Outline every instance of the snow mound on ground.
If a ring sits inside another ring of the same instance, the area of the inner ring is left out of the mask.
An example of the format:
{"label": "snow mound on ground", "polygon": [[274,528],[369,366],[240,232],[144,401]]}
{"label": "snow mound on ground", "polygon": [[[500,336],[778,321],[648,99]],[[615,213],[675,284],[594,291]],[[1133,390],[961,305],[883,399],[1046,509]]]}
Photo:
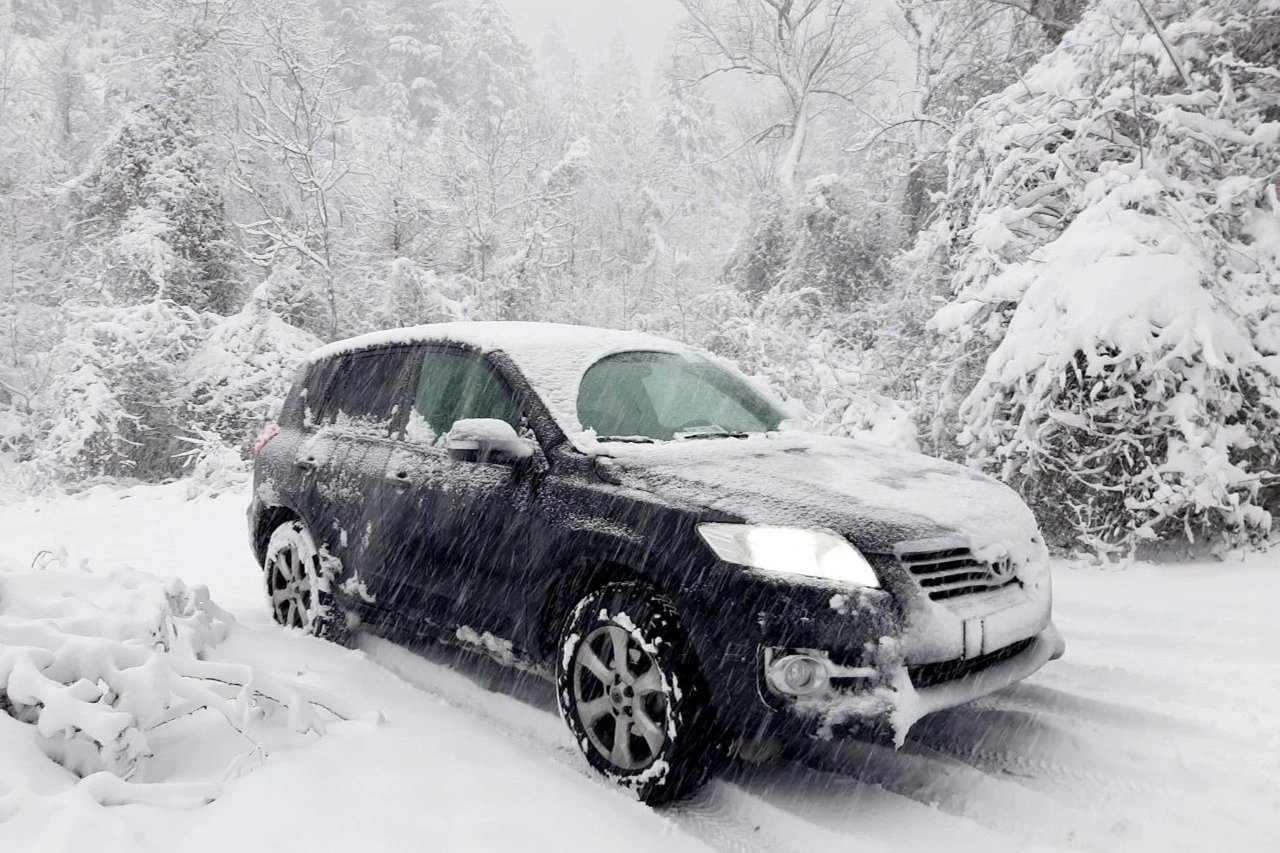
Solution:
{"label": "snow mound on ground", "polygon": [[[31,571],[0,564],[0,710],[28,728],[22,735],[5,719],[4,741],[30,755],[35,749],[81,778],[80,789],[102,804],[206,802],[219,794],[217,783],[155,784],[146,775],[150,733],[162,726],[204,711],[215,713],[252,743],[255,732],[276,718],[297,733],[324,732],[324,719],[351,715],[336,701],[295,683],[278,680],[248,666],[211,662],[205,658],[228,636],[235,620],[212,601],[206,589],[124,568],[104,573],[69,565],[65,556],[42,552]],[[7,809],[4,792],[30,787],[0,778],[0,821]],[[6,771],[24,776],[49,772],[25,761]]]}

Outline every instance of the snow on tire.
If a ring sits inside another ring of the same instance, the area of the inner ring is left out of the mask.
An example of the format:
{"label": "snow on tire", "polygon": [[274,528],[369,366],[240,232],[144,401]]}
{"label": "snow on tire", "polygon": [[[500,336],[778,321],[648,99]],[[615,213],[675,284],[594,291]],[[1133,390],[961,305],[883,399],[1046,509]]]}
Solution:
{"label": "snow on tire", "polygon": [[282,626],[298,628],[321,638],[343,645],[350,645],[350,635],[345,615],[335,602],[332,591],[333,580],[311,533],[303,521],[295,519],[280,525],[273,531],[268,543],[263,561],[264,576],[268,601],[273,620]]}
{"label": "snow on tire", "polygon": [[686,636],[670,603],[637,584],[616,584],[605,587],[580,601],[565,624],[557,664],[557,696],[561,714],[590,765],[616,784],[633,791],[641,801],[653,805],[667,803],[692,793],[706,782],[713,768],[714,748],[708,694]]}

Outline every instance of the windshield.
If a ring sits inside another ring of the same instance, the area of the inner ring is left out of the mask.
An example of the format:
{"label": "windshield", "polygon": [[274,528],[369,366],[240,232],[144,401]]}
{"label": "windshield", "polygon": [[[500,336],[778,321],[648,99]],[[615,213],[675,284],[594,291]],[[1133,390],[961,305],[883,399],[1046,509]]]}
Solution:
{"label": "windshield", "polygon": [[577,402],[579,422],[603,438],[647,440],[668,440],[679,437],[717,436],[763,432],[777,429],[784,416],[773,404],[750,388],[740,377],[708,360],[671,353],[635,351],[605,357],[588,369],[581,380]]}

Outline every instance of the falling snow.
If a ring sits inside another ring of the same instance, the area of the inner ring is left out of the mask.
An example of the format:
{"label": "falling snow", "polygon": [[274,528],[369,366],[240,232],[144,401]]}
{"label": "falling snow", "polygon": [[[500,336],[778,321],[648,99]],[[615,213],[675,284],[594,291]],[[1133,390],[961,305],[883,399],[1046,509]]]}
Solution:
{"label": "falling snow", "polygon": [[[842,740],[806,757],[735,768],[693,802],[659,815],[625,799],[591,774],[557,716],[550,686],[477,658],[430,650],[425,658],[373,639],[355,653],[272,625],[261,593],[259,573],[242,542],[244,491],[187,500],[180,484],[124,490],[102,489],[78,498],[34,499],[0,507],[0,590],[10,590],[40,551],[67,552],[61,563],[74,568],[87,560],[93,585],[64,599],[68,615],[92,606],[104,581],[125,568],[207,587],[212,601],[228,613],[227,634],[205,657],[220,665],[244,667],[330,695],[349,706],[354,722],[328,726],[325,737],[299,738],[284,728],[258,726],[256,746],[217,717],[196,714],[153,733],[143,783],[162,801],[166,785],[211,785],[218,791],[212,806],[191,810],[178,800],[137,810],[102,806],[93,788],[46,759],[34,732],[0,714],[0,839],[7,850],[78,851],[89,833],[97,851],[261,849],[267,843],[326,851],[373,845],[386,850],[416,849],[426,824],[443,845],[464,849],[598,851],[600,832],[618,833],[616,849],[629,850],[909,850],[1269,851],[1278,837],[1275,804],[1280,801],[1280,677],[1267,637],[1280,580],[1266,556],[1231,564],[1133,567],[1121,572],[1057,565],[1057,620],[1071,643],[1071,655],[1019,685],[921,721],[901,749]],[[0,632],[20,631],[48,600],[25,591],[0,606]],[[342,809],[316,809],[313,791],[342,791]],[[114,601],[142,601],[149,579],[135,592],[119,588]],[[300,809],[307,820],[283,823],[278,816],[284,808]]]}

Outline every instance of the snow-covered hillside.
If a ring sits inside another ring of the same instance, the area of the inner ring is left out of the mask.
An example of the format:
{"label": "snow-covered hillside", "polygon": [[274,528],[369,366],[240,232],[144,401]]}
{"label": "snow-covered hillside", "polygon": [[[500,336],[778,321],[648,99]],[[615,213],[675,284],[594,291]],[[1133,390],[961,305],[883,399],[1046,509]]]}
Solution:
{"label": "snow-covered hillside", "polygon": [[[1069,640],[1069,653],[1025,683],[922,724],[901,751],[853,742],[821,747],[804,759],[733,769],[694,801],[660,812],[651,811],[592,776],[556,715],[549,686],[442,648],[420,656],[372,639],[352,652],[272,625],[244,537],[245,495],[238,490],[189,500],[185,484],[119,490],[101,487],[77,497],[16,502],[0,510],[0,659],[11,659],[19,637],[105,632],[117,641],[167,606],[181,643],[168,643],[178,672],[199,656],[201,667],[248,673],[265,692],[321,697],[347,719],[316,709],[317,726],[295,726],[289,718],[224,716],[213,707],[145,731],[150,756],[130,789],[77,778],[44,756],[34,727],[0,714],[0,851],[335,850],[910,850],[1265,851],[1280,847],[1280,673],[1274,665],[1274,602],[1280,594],[1280,575],[1265,555],[1234,563],[1133,568],[1119,571],[1057,567],[1057,621]],[[156,590],[186,594],[162,605]],[[162,586],[147,576],[182,579]]]}

